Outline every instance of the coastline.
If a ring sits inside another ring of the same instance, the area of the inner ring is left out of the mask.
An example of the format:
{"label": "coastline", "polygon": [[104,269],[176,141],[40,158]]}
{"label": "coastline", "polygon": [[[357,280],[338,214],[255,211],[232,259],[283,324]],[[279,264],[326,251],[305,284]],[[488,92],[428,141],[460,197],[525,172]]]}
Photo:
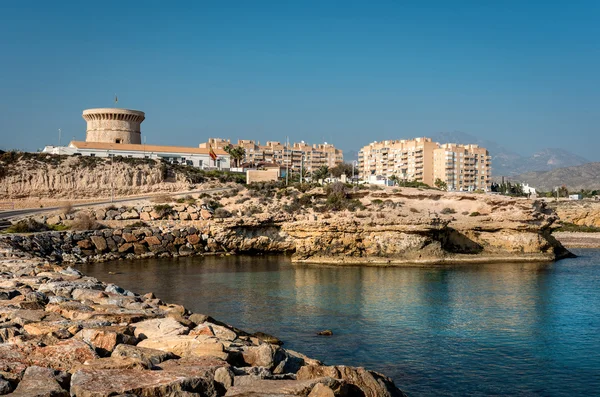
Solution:
{"label": "coastline", "polygon": [[573,248],[600,248],[600,233],[578,232],[555,232],[552,234],[566,249]]}
{"label": "coastline", "polygon": [[87,396],[108,396],[120,394],[163,396],[237,396],[258,395],[343,396],[353,392],[363,395],[398,397],[406,395],[386,376],[359,367],[327,366],[300,353],[283,348],[277,338],[262,333],[250,334],[205,315],[191,312],[181,305],[163,302],[151,293],[140,295],[84,275],[75,269],[40,259],[22,251],[0,244],[0,320],[4,321],[0,334],[0,395],[12,392],[22,395]]}

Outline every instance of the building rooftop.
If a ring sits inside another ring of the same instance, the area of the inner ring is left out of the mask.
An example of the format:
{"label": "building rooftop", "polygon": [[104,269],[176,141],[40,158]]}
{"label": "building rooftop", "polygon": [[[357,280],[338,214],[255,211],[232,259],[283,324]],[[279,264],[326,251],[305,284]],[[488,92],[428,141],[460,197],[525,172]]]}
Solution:
{"label": "building rooftop", "polygon": [[[95,142],[71,141],[69,145],[70,147],[74,147],[78,149],[101,150],[128,151],[138,151],[164,153],[198,154],[208,154],[210,149],[206,148],[175,146],[152,145],[144,144],[127,144],[109,143]],[[228,155],[224,150],[215,148],[214,151],[216,155]]]}

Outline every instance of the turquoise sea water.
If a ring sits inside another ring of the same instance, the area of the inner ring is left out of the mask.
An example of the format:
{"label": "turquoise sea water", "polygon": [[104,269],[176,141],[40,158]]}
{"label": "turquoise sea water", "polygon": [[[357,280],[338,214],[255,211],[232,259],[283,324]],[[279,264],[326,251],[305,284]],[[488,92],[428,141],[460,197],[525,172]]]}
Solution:
{"label": "turquoise sea water", "polygon": [[[392,377],[397,385],[412,396],[485,396],[492,395],[579,396],[600,395],[600,250],[577,250],[580,257],[549,264],[503,264],[421,268],[344,267],[292,265],[287,258],[279,256],[167,259],[103,263],[82,266],[85,273],[141,293],[152,291],[163,300],[183,304],[195,312],[204,313],[248,331],[263,331],[279,337],[287,347],[332,364],[364,366]],[[335,334],[331,337],[318,337],[315,333],[330,328]]]}

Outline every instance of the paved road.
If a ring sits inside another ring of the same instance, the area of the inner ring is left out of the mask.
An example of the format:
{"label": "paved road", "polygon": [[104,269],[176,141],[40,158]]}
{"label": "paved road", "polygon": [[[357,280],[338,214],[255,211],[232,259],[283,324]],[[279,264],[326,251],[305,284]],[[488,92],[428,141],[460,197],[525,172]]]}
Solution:
{"label": "paved road", "polygon": [[[53,211],[63,207],[46,207],[44,208],[35,208],[14,210],[0,211],[0,219],[8,219],[20,216]],[[78,204],[74,204],[72,208],[78,208],[99,205],[112,204],[122,202],[148,200],[157,195],[148,195],[146,196],[142,196],[131,198],[117,198],[112,201],[108,200]],[[197,190],[184,192],[170,193],[167,192],[163,193],[172,196],[177,196],[202,193],[210,193],[228,190],[233,188],[216,188],[214,189]]]}

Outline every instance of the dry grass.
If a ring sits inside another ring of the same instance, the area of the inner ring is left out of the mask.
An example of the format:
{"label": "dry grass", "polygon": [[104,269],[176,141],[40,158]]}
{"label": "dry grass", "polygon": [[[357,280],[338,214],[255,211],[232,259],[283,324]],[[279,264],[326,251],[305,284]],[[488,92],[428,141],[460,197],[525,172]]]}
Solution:
{"label": "dry grass", "polygon": [[159,194],[161,195],[154,196],[151,200],[152,202],[159,203],[169,203],[174,202],[174,200],[172,196],[167,194]]}
{"label": "dry grass", "polygon": [[102,228],[102,225],[100,224],[87,213],[81,212],[77,214],[70,227],[72,230],[79,231],[96,230]]}
{"label": "dry grass", "polygon": [[61,213],[65,215],[69,214],[73,212],[73,207],[71,203],[70,202],[66,202],[61,208]]}

